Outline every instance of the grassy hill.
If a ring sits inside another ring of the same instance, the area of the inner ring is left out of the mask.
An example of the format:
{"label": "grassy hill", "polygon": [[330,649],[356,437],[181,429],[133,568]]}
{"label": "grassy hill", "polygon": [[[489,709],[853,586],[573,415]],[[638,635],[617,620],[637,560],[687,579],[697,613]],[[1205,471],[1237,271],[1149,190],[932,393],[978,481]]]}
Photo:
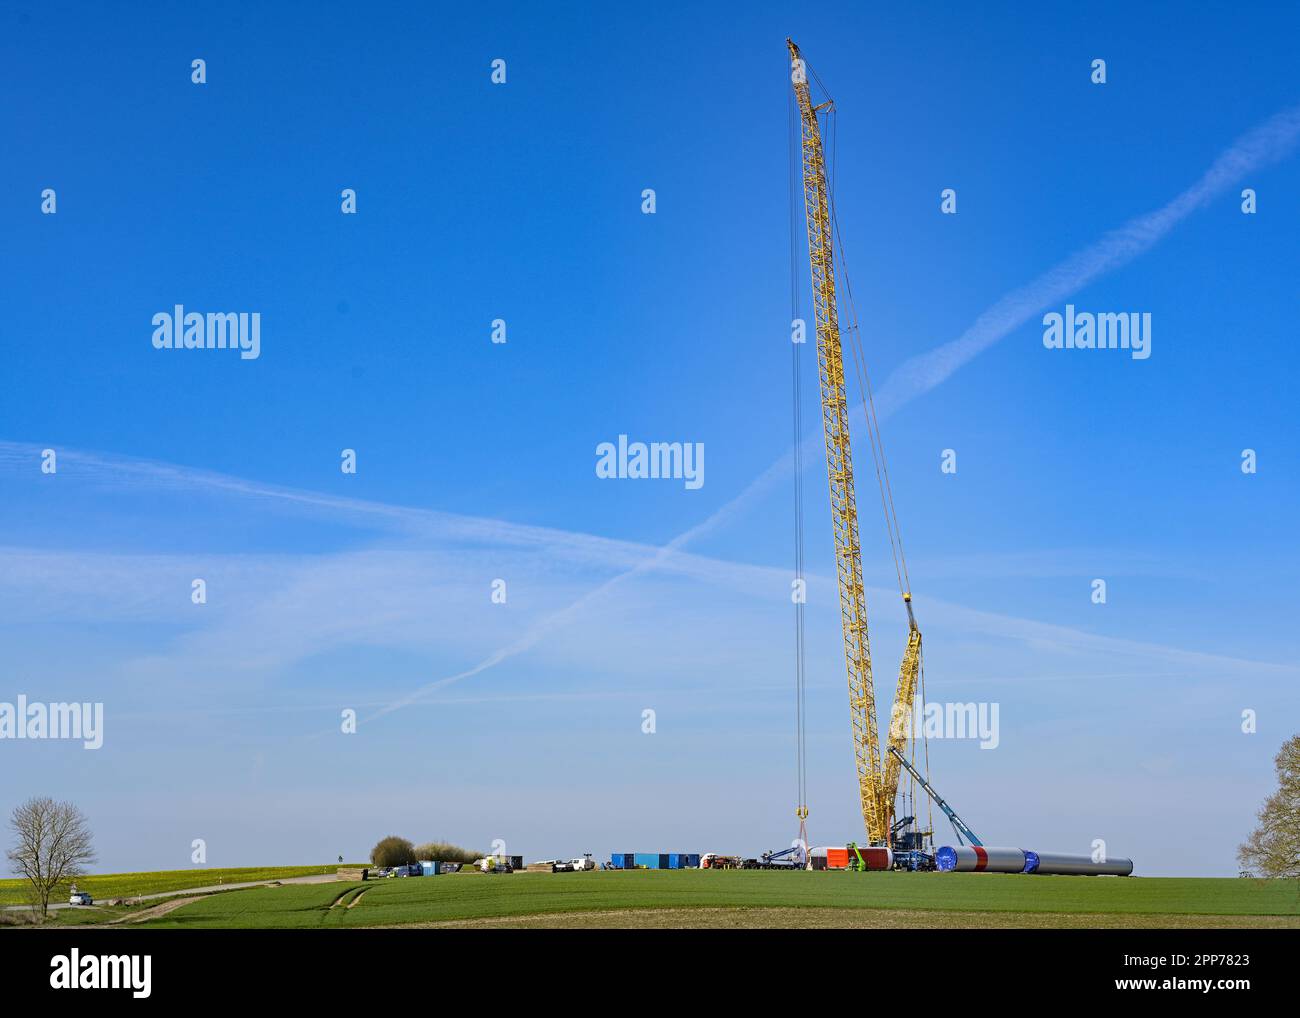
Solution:
{"label": "grassy hill", "polygon": [[324,928],[460,922],[480,924],[543,915],[545,925],[951,925],[1138,926],[1279,925],[1300,927],[1300,883],[1225,879],[1026,877],[1018,875],[716,871],[638,872],[491,875],[477,874],[279,887],[222,893],[186,905],[146,925],[161,927]]}

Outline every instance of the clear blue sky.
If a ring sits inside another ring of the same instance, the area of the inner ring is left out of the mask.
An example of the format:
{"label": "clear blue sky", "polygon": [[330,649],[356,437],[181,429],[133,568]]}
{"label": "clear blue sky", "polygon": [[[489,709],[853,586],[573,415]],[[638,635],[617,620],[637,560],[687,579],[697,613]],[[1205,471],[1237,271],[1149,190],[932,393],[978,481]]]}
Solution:
{"label": "clear blue sky", "polygon": [[[932,743],[932,779],[987,843],[1086,853],[1096,837],[1148,874],[1235,874],[1233,851],[1272,784],[1271,755],[1297,729],[1296,534],[1297,147],[1294,5],[1093,5],[1075,10],[838,5],[661,6],[620,13],[562,5],[166,5],[12,4],[0,16],[4,313],[0,318],[0,697],[104,702],[105,748],[0,741],[0,811],[33,793],[77,800],[91,816],[104,869],[183,868],[202,837],[212,866],[359,858],[384,833],[507,847],[534,858],[594,851],[763,851],[794,836],[790,475],[731,503],[790,450],[789,88],[784,39],[792,34],[837,102],[837,207],[873,376],[890,406],[884,423],[933,699],[1000,703],[1001,744]],[[807,457],[810,797],[814,841],[859,838],[822,455]],[[881,710],[890,700],[904,631],[864,445],[859,495]],[[1069,302],[1083,310],[1152,313],[1153,356],[1043,349],[1041,315]],[[261,357],[153,349],[151,317],[180,303],[190,310],[261,312]],[[618,437],[704,443],[707,483],[597,479],[594,449]],[[1160,209],[1160,230],[1116,253],[1102,238]],[[1030,302],[1018,323],[976,324],[1011,293]],[[660,548],[722,510],[715,525],[655,561]],[[808,359],[805,433],[820,427]],[[1038,284],[1064,262],[1066,297]],[[339,733],[340,710],[362,716],[356,735]],[[190,603],[192,578],[208,580],[208,604]],[[340,214],[341,189],[356,189],[358,214]],[[1258,214],[1241,214],[1241,188],[1257,190]],[[40,473],[43,448],[59,451],[58,474]],[[357,450],[358,473],[340,473],[341,449]],[[951,187],[959,213],[940,215],[939,192]],[[1107,60],[1107,84],[1089,82],[1092,59]],[[1258,451],[1258,474],[1241,473],[1242,449]],[[507,580],[508,604],[489,602],[494,578]],[[190,83],[192,59],[207,60],[207,84]],[[494,318],[507,320],[508,343],[488,341]],[[1107,604],[1091,603],[1092,579],[1107,579]],[[657,191],[657,214],[641,214],[642,189]],[[1258,712],[1258,734],[1240,733],[1244,709]],[[40,213],[43,189],[57,191],[57,214]],[[641,734],[643,709],[657,711],[657,734]]]}

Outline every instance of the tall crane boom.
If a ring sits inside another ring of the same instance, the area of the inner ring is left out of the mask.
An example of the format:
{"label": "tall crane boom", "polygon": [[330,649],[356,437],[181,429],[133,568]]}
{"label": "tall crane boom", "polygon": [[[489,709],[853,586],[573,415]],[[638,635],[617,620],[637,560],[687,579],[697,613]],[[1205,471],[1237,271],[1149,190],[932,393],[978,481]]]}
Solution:
{"label": "tall crane boom", "polygon": [[[909,629],[892,708],[883,768],[878,734],[849,429],[844,363],[835,280],[836,219],[828,186],[819,113],[833,111],[831,101],[813,105],[806,65],[794,41],[787,39],[792,69],[791,78],[799,110],[803,189],[811,270],[828,475],[855,756],[864,824],[872,844],[884,844],[888,838],[901,772],[902,751],[910,736],[912,713],[921,671],[922,637],[914,616],[906,566],[881,438],[863,360],[857,348],[867,426]],[[850,338],[857,344],[856,323],[850,293]]]}
{"label": "tall crane boom", "polygon": [[885,802],[881,765],[854,484],[843,357],[835,286],[833,226],[820,127],[809,87],[798,47],[788,38],[794,88],[800,112],[802,144],[803,187],[811,268],[824,431],[853,738],[862,812],[870,841],[881,844],[887,839],[892,800]]}

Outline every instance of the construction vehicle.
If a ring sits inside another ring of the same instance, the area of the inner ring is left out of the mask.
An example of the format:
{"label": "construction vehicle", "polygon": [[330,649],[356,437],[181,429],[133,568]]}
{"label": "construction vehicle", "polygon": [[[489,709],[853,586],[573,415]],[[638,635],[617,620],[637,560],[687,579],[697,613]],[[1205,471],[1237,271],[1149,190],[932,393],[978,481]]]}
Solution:
{"label": "construction vehicle", "polygon": [[[850,435],[848,401],[836,279],[837,260],[843,276],[843,251],[831,191],[828,184],[821,121],[835,112],[831,99],[813,105],[808,68],[795,42],[787,39],[793,87],[799,115],[803,194],[816,329],[821,403],[852,732],[861,810],[870,846],[889,846],[901,770],[894,754],[882,756],[876,711]],[[914,616],[910,586],[885,458],[850,291],[848,287],[847,334],[855,360],[870,443],[909,630],[887,732],[888,749],[901,749],[908,739],[918,679],[923,674],[921,633]],[[796,471],[799,463],[799,401],[795,395]],[[807,808],[802,801],[797,809],[803,835]],[[802,564],[802,537],[797,538],[796,563]],[[802,645],[798,680],[802,683]],[[802,799],[803,779],[801,755],[800,791]]]}
{"label": "construction vehicle", "polygon": [[907,815],[896,820],[891,828],[891,844],[893,851],[893,869],[917,872],[928,872],[935,869],[935,861],[933,851],[933,830],[922,829],[915,816]]}
{"label": "construction vehicle", "polygon": [[734,869],[743,868],[743,861],[740,857],[723,855],[712,853],[706,853],[701,856],[700,869]]}
{"label": "construction vehicle", "polygon": [[[888,870],[894,868],[892,849],[882,846],[859,846],[854,842],[849,842],[846,848],[848,869],[857,872],[865,872],[873,870]],[[830,860],[828,851],[828,866]]]}
{"label": "construction vehicle", "polygon": [[759,869],[803,869],[807,867],[807,851],[803,845],[799,844],[783,850],[775,852],[771,851],[762,853],[759,863]]}

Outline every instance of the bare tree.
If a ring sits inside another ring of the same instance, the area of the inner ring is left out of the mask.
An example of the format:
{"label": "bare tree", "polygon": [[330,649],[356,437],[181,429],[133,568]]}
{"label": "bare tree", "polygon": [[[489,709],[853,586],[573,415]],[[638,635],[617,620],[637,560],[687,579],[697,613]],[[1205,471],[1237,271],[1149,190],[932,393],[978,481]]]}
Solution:
{"label": "bare tree", "polygon": [[75,805],[46,798],[31,798],[14,809],[10,822],[18,843],[6,854],[16,872],[29,881],[32,904],[46,917],[51,895],[60,884],[84,873],[84,867],[95,859],[87,818]]}
{"label": "bare tree", "polygon": [[1259,825],[1239,848],[1237,854],[1244,873],[1269,877],[1300,877],[1300,734],[1285,742],[1274,761],[1280,787],[1267,799],[1257,815]]}

